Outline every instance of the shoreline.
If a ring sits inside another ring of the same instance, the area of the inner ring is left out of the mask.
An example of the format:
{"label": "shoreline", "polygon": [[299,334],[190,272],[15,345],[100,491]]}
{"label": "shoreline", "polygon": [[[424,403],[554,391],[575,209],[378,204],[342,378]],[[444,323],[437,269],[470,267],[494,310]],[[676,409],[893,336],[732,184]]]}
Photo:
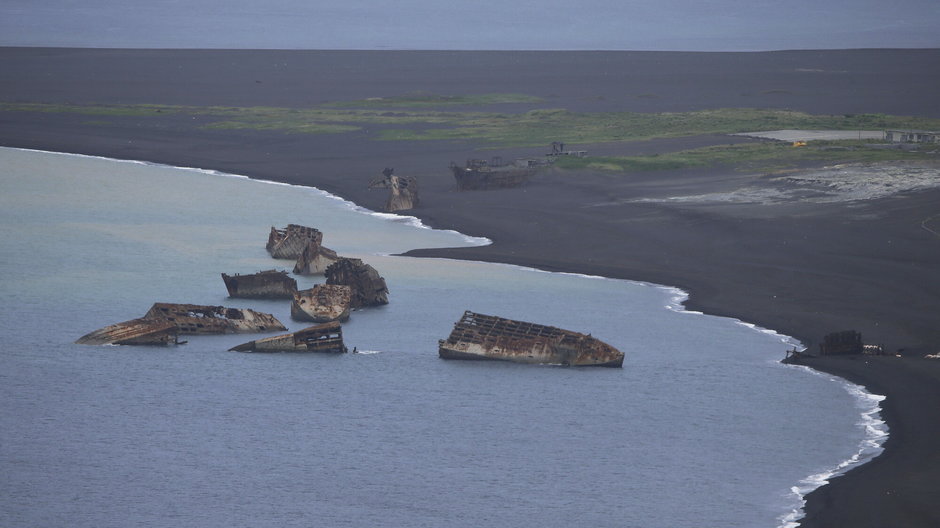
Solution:
{"label": "shoreline", "polygon": [[[780,515],[783,527],[800,526],[806,513],[807,496],[828,485],[831,479],[836,478],[877,458],[883,450],[884,438],[877,442],[870,434],[863,438],[856,454],[852,458],[840,461],[824,473],[810,475],[793,486],[794,494],[803,505],[791,514]],[[283,185],[314,191],[325,197],[342,202],[351,209],[367,215],[408,219],[411,224],[420,229],[437,229],[424,223],[418,217],[396,213],[386,213],[369,209],[341,197],[311,186],[284,183],[272,180],[261,180],[242,175],[195,167],[184,167],[138,160],[115,159],[102,156],[19,148],[12,148],[17,150],[96,159],[171,168],[197,172],[211,176],[248,180],[271,185]],[[491,262],[490,264],[501,265],[544,273],[570,275],[601,280],[625,281],[652,287],[667,292],[671,297],[665,309],[693,315],[713,315],[700,311],[689,310],[686,304],[690,298],[690,293],[678,287],[656,283],[563,271],[550,271],[507,262]],[[857,402],[868,402],[874,400],[873,408],[861,410],[860,414],[863,418],[882,414],[883,410],[879,403],[883,397],[866,390],[865,386],[836,375],[839,380],[834,380],[855,397]],[[720,316],[750,330],[772,336],[788,346],[803,346],[796,338],[782,334],[773,329],[762,327],[739,318]],[[865,451],[866,443],[873,443],[878,452],[863,459],[856,458]],[[452,230],[446,230],[461,236],[468,242],[482,237],[474,237]],[[833,375],[826,370],[818,370],[808,365],[798,365],[807,367],[819,375]],[[479,247],[493,243],[484,237],[487,242],[466,247]],[[443,257],[416,257],[421,258],[449,259]],[[814,478],[822,478],[822,482],[810,480]],[[852,393],[856,387],[861,394]],[[394,254],[393,256],[407,256],[407,254]],[[890,439],[890,430],[884,436]],[[877,422],[885,425],[884,419]]]}
{"label": "shoreline", "polygon": [[[627,180],[585,170],[573,176],[550,171],[525,188],[483,193],[455,193],[446,163],[477,154],[479,146],[468,142],[376,142],[367,134],[315,137],[247,131],[208,131],[177,121],[154,127],[130,118],[89,125],[82,116],[6,113],[0,125],[0,145],[198,167],[284,183],[313,186],[375,211],[385,196],[364,189],[368,179],[387,165],[421,178],[422,206],[413,214],[428,226],[492,239],[491,246],[408,252],[410,256],[430,256],[509,263],[541,269],[671,285],[689,293],[685,309],[747,321],[792,336],[811,348],[827,332],[855,328],[870,340],[910,356],[938,352],[940,332],[935,323],[940,243],[919,225],[922,219],[936,213],[940,189],[874,200],[857,205],[784,203],[769,208],[722,204],[691,205],[636,202],[638,198],[693,195],[765,183],[760,174],[740,174],[723,168],[634,174]],[[406,92],[414,86],[439,93],[467,90],[485,93],[514,92],[550,97],[549,103],[579,111],[673,111],[745,104],[829,113],[872,112],[940,116],[940,104],[934,90],[940,76],[940,50],[906,51],[874,50],[697,55],[628,53],[460,53],[400,53],[206,52],[171,50],[98,50],[0,49],[0,62],[8,67],[9,97],[47,102],[80,101],[185,104],[276,104],[302,106],[343,97]],[[940,375],[928,360],[875,358],[878,372],[851,358],[823,358],[808,365],[886,395],[882,415],[891,432],[882,455],[809,494],[803,526],[883,526],[885,521],[905,520],[908,527],[940,524],[940,509],[931,498],[940,492],[940,462],[923,436],[938,432],[919,424],[940,423]],[[910,97],[895,97],[892,79],[901,74],[912,80]],[[282,58],[296,67],[287,72],[270,70],[269,59]],[[533,149],[503,149],[482,155],[529,156]],[[906,491],[905,497],[884,494],[885,485]],[[336,74],[320,85],[317,67]],[[639,153],[658,146],[642,144],[628,146]],[[123,79],[136,79],[133,89],[121,83]],[[808,75],[799,69],[832,72]]]}

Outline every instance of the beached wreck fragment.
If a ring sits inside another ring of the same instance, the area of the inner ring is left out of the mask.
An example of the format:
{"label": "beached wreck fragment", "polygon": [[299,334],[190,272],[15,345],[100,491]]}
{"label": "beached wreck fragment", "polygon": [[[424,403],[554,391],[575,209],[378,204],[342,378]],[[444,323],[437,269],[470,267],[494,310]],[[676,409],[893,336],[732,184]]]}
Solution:
{"label": "beached wreck fragment", "polygon": [[291,318],[300,321],[311,321],[319,323],[334,321],[344,321],[348,319],[350,314],[350,305],[351,287],[343,285],[337,285],[321,284],[307,290],[298,291],[294,294],[291,309]]}
{"label": "beached wreck fragment", "polygon": [[292,298],[297,289],[297,282],[285,272],[271,269],[252,274],[243,275],[239,274],[231,275],[221,274],[230,297],[241,298]]}
{"label": "beached wreck fragment", "polygon": [[347,349],[343,341],[341,326],[337,321],[314,326],[292,333],[260,339],[239,345],[229,349],[233,351],[252,352],[309,352],[332,353],[346,353]]}
{"label": "beached wreck fragment", "polygon": [[457,323],[447,339],[439,341],[439,356],[444,359],[483,360],[495,360],[534,364],[553,364],[571,366],[589,366],[622,367],[624,354],[615,348],[589,335],[538,324],[518,321],[466,311]]}
{"label": "beached wreck fragment", "polygon": [[113,324],[87,334],[75,341],[76,344],[93,345],[166,345],[178,343],[179,328],[173,322],[162,320],[151,320],[144,318],[139,318],[119,323]]}
{"label": "beached wreck fragment", "polygon": [[297,259],[293,272],[300,275],[318,275],[323,274],[328,267],[340,258],[335,251],[325,247],[313,240],[308,240],[301,254]]}
{"label": "beached wreck fragment", "polygon": [[394,169],[386,167],[383,171],[383,177],[374,179],[369,185],[370,189],[384,188],[389,190],[389,194],[385,205],[385,212],[393,212],[412,209],[418,206],[419,202],[417,180],[413,177],[407,176],[405,177],[394,175]]}
{"label": "beached wreck fragment", "polygon": [[856,354],[873,355],[885,355],[884,347],[880,345],[864,344],[861,333],[853,330],[847,330],[845,331],[835,332],[825,335],[820,345],[820,355],[852,355]]}
{"label": "beached wreck fragment", "polygon": [[388,290],[385,281],[373,267],[356,258],[341,258],[325,270],[326,284],[333,285],[343,285],[351,287],[350,304],[353,309],[366,306],[371,306],[388,304]]}
{"label": "beached wreck fragment", "polygon": [[165,321],[176,325],[180,334],[216,334],[262,332],[286,330],[285,326],[277,319],[273,315],[248,309],[228,308],[221,306],[211,306],[187,304],[155,303],[143,318],[152,321]]}
{"label": "beached wreck fragment", "polygon": [[300,257],[307,245],[307,241],[314,241],[318,246],[321,244],[323,235],[320,231],[314,228],[294,224],[290,224],[284,229],[278,229],[272,226],[266,248],[273,258],[284,259],[296,259]]}
{"label": "beached wreck fragment", "polygon": [[463,167],[452,162],[450,166],[456,181],[458,191],[475,190],[489,190],[518,187],[526,183],[545,163],[534,159],[520,159],[508,164],[503,163],[500,157],[496,157],[489,161],[478,159],[468,159]]}

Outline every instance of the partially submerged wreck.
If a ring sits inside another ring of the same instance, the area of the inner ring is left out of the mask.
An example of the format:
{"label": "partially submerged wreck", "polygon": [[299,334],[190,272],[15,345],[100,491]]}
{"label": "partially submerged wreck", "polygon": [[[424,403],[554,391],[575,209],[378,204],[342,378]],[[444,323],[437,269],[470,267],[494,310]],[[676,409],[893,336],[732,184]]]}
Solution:
{"label": "partially submerged wreck", "polygon": [[74,343],[93,345],[117,344],[130,345],[165,345],[178,343],[178,335],[218,334],[260,332],[286,330],[285,326],[272,315],[248,309],[227,308],[222,306],[208,306],[187,304],[155,303],[144,317],[110,325],[81,337]]}
{"label": "partially submerged wreck", "polygon": [[347,348],[343,341],[341,326],[337,321],[314,326],[292,333],[260,339],[239,345],[230,349],[231,351],[254,352],[309,352],[332,353],[347,353]]}
{"label": "partially submerged wreck", "polygon": [[342,285],[349,286],[351,290],[350,297],[350,305],[353,309],[366,306],[371,306],[388,304],[388,290],[385,281],[373,267],[356,258],[340,258],[338,261],[328,267],[325,272],[327,285]]}
{"label": "partially submerged wreck", "polygon": [[243,275],[239,274],[231,275],[221,274],[230,297],[239,298],[292,298],[297,289],[297,282],[284,271],[278,271],[273,269],[251,274]]}
{"label": "partially submerged wreck", "polygon": [[385,206],[385,212],[393,212],[412,209],[418,206],[419,202],[417,180],[413,177],[405,177],[394,175],[394,168],[385,168],[383,171],[383,177],[373,180],[369,185],[370,189],[384,188],[390,190]]}
{"label": "partially submerged wreck", "polygon": [[284,259],[296,259],[300,257],[307,245],[307,241],[314,241],[318,246],[321,244],[323,235],[320,231],[314,228],[294,224],[290,224],[284,229],[278,229],[272,226],[266,248],[273,258]]}
{"label": "partially submerged wreck", "polygon": [[78,339],[75,343],[87,345],[149,345],[162,346],[178,343],[179,328],[173,322],[162,320],[149,320],[145,318],[140,318],[114,324],[87,334]]}
{"label": "partially submerged wreck", "polygon": [[615,348],[591,336],[554,327],[518,321],[466,311],[457,323],[447,339],[439,341],[439,356],[444,359],[483,360],[496,360],[535,364],[554,364],[570,366],[589,366],[622,367],[624,354]]}
{"label": "partially submerged wreck", "polygon": [[243,333],[286,330],[285,326],[277,319],[273,315],[248,309],[228,308],[221,306],[211,306],[187,304],[155,303],[143,318],[150,320],[171,322],[177,326],[180,334],[189,334],[193,335],[206,334]]}
{"label": "partially submerged wreck", "polygon": [[351,287],[343,285],[337,285],[321,284],[307,290],[298,291],[294,294],[291,309],[291,317],[295,320],[322,323],[333,321],[344,321],[348,319],[350,314],[350,307]]}
{"label": "partially submerged wreck", "polygon": [[297,259],[293,272],[300,275],[316,275],[323,274],[328,267],[340,258],[335,251],[325,247],[313,240],[308,240],[301,254]]}

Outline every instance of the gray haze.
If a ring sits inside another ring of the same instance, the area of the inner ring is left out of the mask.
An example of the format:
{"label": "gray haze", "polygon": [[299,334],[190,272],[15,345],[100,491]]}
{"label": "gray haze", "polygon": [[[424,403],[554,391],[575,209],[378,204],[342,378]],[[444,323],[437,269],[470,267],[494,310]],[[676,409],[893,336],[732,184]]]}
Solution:
{"label": "gray haze", "polygon": [[742,51],[793,49],[893,48],[940,47],[940,0],[837,0],[829,1],[661,0],[657,2],[610,0],[554,0],[476,1],[402,0],[395,2],[371,0],[347,0],[340,2],[300,0],[0,0],[0,45],[17,46],[173,48],[338,49],[464,49]]}

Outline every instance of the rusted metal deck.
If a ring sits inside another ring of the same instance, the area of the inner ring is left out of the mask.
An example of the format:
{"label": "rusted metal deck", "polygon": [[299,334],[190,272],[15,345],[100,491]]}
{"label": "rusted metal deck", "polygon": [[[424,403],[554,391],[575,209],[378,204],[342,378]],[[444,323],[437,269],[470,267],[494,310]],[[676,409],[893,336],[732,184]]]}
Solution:
{"label": "rusted metal deck", "polygon": [[300,257],[307,244],[308,241],[313,241],[319,246],[322,241],[323,233],[314,228],[293,224],[288,224],[285,229],[278,229],[272,226],[266,248],[273,258],[284,259],[296,259]]}
{"label": "rusted metal deck", "polygon": [[524,363],[582,366],[622,367],[624,354],[615,348],[591,336],[550,326],[513,320],[466,311],[457,323],[448,338],[439,342],[439,356],[444,359],[485,360],[497,360]]}
{"label": "rusted metal deck", "polygon": [[203,334],[245,333],[286,330],[285,326],[277,319],[273,315],[248,309],[228,308],[221,306],[213,306],[186,304],[155,303],[143,318],[153,321],[167,321],[176,325],[180,334],[198,335]]}
{"label": "rusted metal deck", "polygon": [[337,322],[331,322],[306,328],[293,333],[270,337],[253,341],[239,345],[230,349],[231,351],[254,352],[307,352],[330,353],[347,353],[347,348],[343,341],[341,325]]}
{"label": "rusted metal deck", "polygon": [[87,334],[75,341],[76,344],[93,345],[166,345],[178,343],[179,329],[173,322],[160,320],[151,320],[144,318],[139,318],[119,323],[113,324]]}
{"label": "rusted metal deck", "polygon": [[291,318],[300,321],[311,321],[321,323],[332,321],[344,321],[348,319],[350,314],[350,305],[351,287],[343,285],[319,284],[310,289],[294,293],[291,309]]}

